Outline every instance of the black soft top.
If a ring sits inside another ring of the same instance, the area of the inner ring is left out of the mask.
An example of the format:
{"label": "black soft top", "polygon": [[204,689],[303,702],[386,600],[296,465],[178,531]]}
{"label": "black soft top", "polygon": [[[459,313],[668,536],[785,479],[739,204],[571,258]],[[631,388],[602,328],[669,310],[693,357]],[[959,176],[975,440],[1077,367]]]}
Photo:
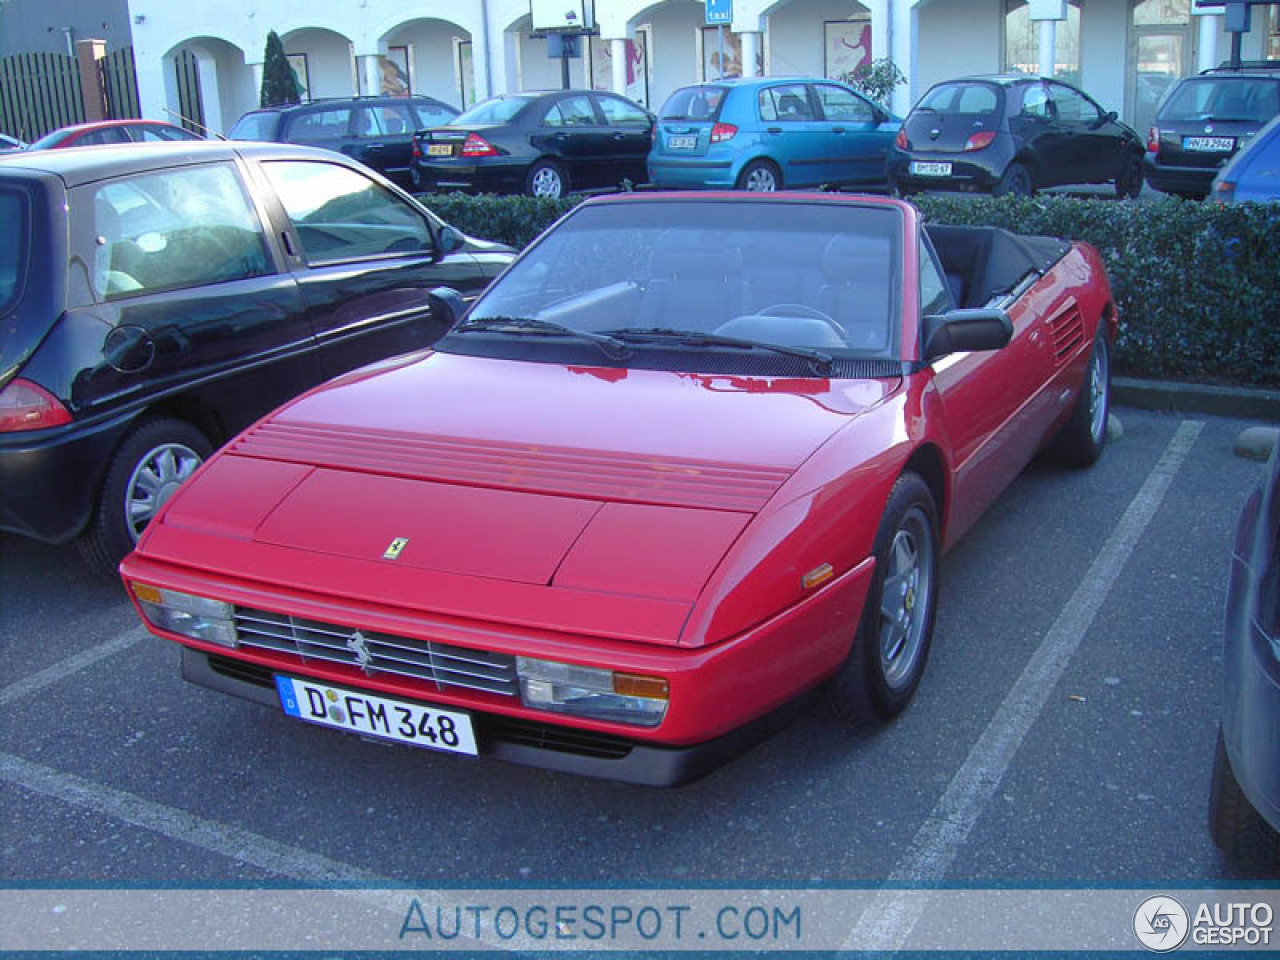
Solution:
{"label": "black soft top", "polygon": [[958,307],[981,307],[993,298],[1008,294],[1031,272],[1043,275],[1071,249],[1070,243],[1058,238],[1015,234],[1001,228],[927,225],[924,229],[932,242],[948,278]]}

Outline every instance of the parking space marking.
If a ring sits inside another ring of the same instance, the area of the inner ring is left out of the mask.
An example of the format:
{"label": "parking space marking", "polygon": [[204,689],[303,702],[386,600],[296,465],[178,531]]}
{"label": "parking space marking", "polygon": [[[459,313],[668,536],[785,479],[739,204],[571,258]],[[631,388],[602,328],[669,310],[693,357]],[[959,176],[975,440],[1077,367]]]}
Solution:
{"label": "parking space marking", "polygon": [[112,639],[85,650],[0,689],[0,707],[6,706],[15,701],[38,692],[136,644],[150,634],[144,627],[140,626]]}
{"label": "parking space marking", "polygon": [[960,767],[877,897],[861,916],[846,942],[845,950],[900,950],[928,905],[927,898],[912,897],[912,890],[896,889],[940,884],[1068,665],[1188,455],[1205,424],[1199,421],[1183,421],[1058,617]]}

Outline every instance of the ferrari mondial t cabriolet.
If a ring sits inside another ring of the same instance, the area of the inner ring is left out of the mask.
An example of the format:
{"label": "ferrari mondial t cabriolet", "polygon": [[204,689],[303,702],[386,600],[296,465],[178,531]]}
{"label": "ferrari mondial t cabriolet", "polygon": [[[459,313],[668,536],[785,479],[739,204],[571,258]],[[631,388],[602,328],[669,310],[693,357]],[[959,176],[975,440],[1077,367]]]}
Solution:
{"label": "ferrari mondial t cabriolet", "polygon": [[1043,448],[1078,466],[1095,461],[1105,439],[1115,307],[1098,253],[1088,246],[987,228],[925,227],[908,203],[843,195],[634,195],[599,198],[580,205],[528,249],[464,315],[453,291],[436,289],[432,306],[452,330],[431,349],[364,368],[302,395],[230,442],[166,503],[121,569],[139,612],[154,633],[182,644],[182,674],[195,683],[260,702],[299,720],[405,744],[635,782],[672,785],[694,779],[761,738],[821,691],[851,723],[873,726],[903,711],[921,679],[933,633],[941,555]]}

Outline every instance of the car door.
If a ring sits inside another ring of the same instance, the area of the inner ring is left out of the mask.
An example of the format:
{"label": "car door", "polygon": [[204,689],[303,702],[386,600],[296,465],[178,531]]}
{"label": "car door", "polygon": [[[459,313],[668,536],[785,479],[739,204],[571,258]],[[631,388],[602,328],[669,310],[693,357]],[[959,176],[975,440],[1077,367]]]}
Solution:
{"label": "car door", "polygon": [[409,185],[413,134],[416,122],[407,102],[403,100],[357,104],[352,111],[353,135],[345,145],[343,152],[403,186]]}
{"label": "car door", "polygon": [[240,165],[226,161],[140,172],[83,185],[70,190],[73,259],[71,303],[106,326],[103,367],[76,377],[77,402],[90,409],[109,402],[149,402],[166,395],[181,395],[212,414],[222,428],[232,433],[320,380],[313,338],[296,282],[285,268],[267,230],[267,212],[254,201]]}
{"label": "car door", "polygon": [[1017,145],[1029,147],[1035,163],[1034,179],[1036,187],[1043,187],[1062,182],[1063,173],[1070,167],[1070,146],[1058,121],[1054,104],[1047,88],[1041,81],[1022,85],[1006,93],[1007,101],[1016,96],[1015,91],[1021,95],[1020,105],[1009,102],[1009,129]]}
{"label": "car door", "polygon": [[328,105],[318,104],[288,111],[282,119],[281,136],[284,142],[309,145],[341,152],[349,140],[352,121],[352,111],[349,105]]}
{"label": "car door", "polygon": [[1061,132],[1063,165],[1058,174],[1057,183],[1080,183],[1099,182],[1112,179],[1120,172],[1124,141],[1117,125],[1106,120],[1100,107],[1081,92],[1061,83],[1049,82],[1047,86]]}
{"label": "car door", "polygon": [[618,96],[604,93],[593,94],[608,137],[607,146],[611,170],[608,174],[608,182],[617,183],[625,179],[635,183],[647,182],[646,160],[652,141],[653,121],[649,114],[637,105]]}
{"label": "car door", "polygon": [[834,183],[882,183],[885,179],[885,163],[897,129],[881,130],[881,113],[868,100],[837,84],[815,83],[812,88],[819,110],[819,118],[826,140],[826,153],[830,163],[824,180]]}
{"label": "car door", "polygon": [[532,135],[532,142],[537,150],[557,156],[568,170],[570,181],[574,186],[593,187],[605,184],[612,168],[612,142],[611,133],[598,115],[588,94],[573,94],[558,98],[547,106],[541,122]]}
{"label": "car door", "polygon": [[828,154],[829,125],[818,120],[808,85],[802,82],[791,82],[762,87],[758,94],[758,111],[764,129],[763,139],[766,150],[780,163],[784,187],[810,186],[825,182],[832,167]]}
{"label": "car door", "polygon": [[271,185],[287,225],[283,237],[319,345],[322,369],[328,377],[379,359],[429,346],[446,331],[431,314],[428,295],[437,286],[452,287],[471,300],[486,286],[486,278],[470,253],[441,250],[442,225],[408,198],[347,165],[316,160],[262,160],[262,176]]}

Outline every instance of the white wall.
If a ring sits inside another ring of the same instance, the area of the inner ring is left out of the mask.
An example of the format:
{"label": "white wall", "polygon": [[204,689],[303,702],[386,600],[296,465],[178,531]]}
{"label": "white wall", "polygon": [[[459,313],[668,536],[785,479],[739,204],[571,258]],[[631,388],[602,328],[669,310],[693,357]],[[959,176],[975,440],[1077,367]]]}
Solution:
{"label": "white wall", "polygon": [[[934,0],[918,5],[918,48],[917,75],[911,79],[912,104],[934,83],[962,75],[999,72],[1002,68],[1002,33],[1003,5],[1000,0]],[[905,65],[898,64],[907,73]]]}
{"label": "white wall", "polygon": [[1113,0],[1109,3],[1086,3],[1081,12],[1081,86],[1107,110],[1113,110],[1123,116],[1126,100],[1126,65],[1128,57],[1128,37],[1129,9],[1126,4]]}
{"label": "white wall", "polygon": [[[519,86],[512,89],[533,90],[562,89],[563,85],[560,59],[552,59],[547,54],[547,40],[530,38],[525,30],[517,36],[518,52]],[[570,85],[574,88],[585,88],[590,86],[586,71],[587,57],[586,42],[580,41],[579,48],[580,56],[570,60]]]}
{"label": "white wall", "polygon": [[770,76],[803,75],[820,77],[824,75],[824,47],[825,43],[824,22],[830,20],[846,20],[857,14],[866,15],[867,11],[861,4],[847,0],[793,0],[775,9],[768,18],[767,60]]}
{"label": "white wall", "polygon": [[642,20],[651,27],[651,58],[653,73],[650,94],[650,109],[658,110],[674,89],[701,81],[701,66],[699,62],[698,32],[704,24],[703,5],[684,2],[670,2],[649,12]]}
{"label": "white wall", "polygon": [[281,37],[286,54],[306,54],[308,59],[309,99],[353,96],[356,92],[353,82],[351,45],[347,38],[331,31],[314,29],[303,29]]}
{"label": "white wall", "polygon": [[384,38],[386,46],[410,46],[413,93],[433,97],[461,108],[462,92],[458,86],[454,63],[455,53],[454,39],[470,39],[469,34],[454,24],[437,20],[417,20],[391,31]]}

